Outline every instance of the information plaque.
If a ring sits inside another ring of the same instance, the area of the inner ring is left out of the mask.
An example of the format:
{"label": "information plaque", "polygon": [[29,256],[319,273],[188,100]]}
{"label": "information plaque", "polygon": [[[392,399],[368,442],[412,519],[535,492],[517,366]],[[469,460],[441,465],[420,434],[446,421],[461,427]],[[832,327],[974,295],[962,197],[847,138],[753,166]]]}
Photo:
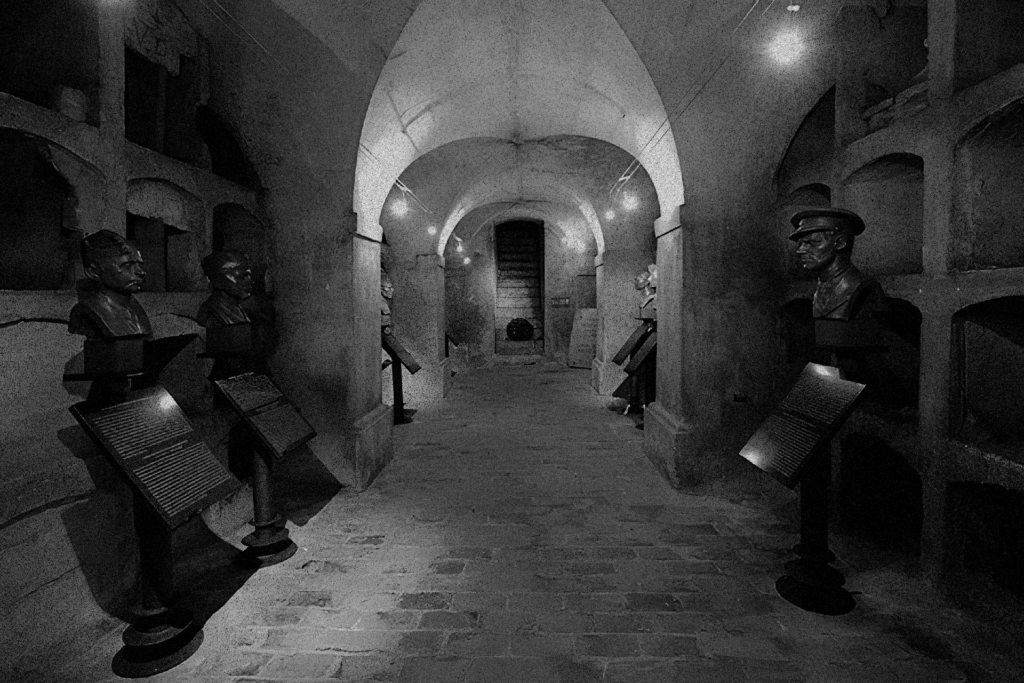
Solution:
{"label": "information plaque", "polygon": [[413,375],[422,368],[408,350],[389,332],[382,332],[382,346],[386,352],[394,358],[397,358],[408,371]]}
{"label": "information plaque", "polygon": [[235,377],[214,381],[216,386],[275,458],[279,458],[316,436],[316,432],[269,378],[262,374],[246,373]]}
{"label": "information plaque", "polygon": [[236,487],[235,481],[196,433],[176,402],[164,388],[159,386],[133,392],[126,401],[98,409],[86,402],[71,405],[70,411],[86,431],[124,472],[153,508],[172,529],[181,525],[193,514],[226,495]]}
{"label": "information plaque", "polygon": [[654,330],[654,325],[649,322],[644,322],[635,328],[631,335],[614,356],[611,362],[620,365],[637,350],[645,339]]}
{"label": "information plaque", "polygon": [[771,475],[790,488],[794,487],[809,456],[820,446],[828,442],[854,408],[865,385],[841,379],[838,368],[808,363],[797,382],[784,399],[761,425],[739,453],[742,457]]}

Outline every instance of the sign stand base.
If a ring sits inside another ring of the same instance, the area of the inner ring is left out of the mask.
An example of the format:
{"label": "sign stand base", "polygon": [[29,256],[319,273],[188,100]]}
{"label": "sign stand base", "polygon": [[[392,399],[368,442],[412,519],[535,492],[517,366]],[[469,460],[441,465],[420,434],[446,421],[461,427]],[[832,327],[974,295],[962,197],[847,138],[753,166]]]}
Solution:
{"label": "sign stand base", "polygon": [[829,565],[836,557],[828,547],[828,529],[829,491],[831,476],[831,453],[827,442],[811,454],[800,482],[801,542],[792,549],[799,558],[785,563],[785,574],[775,582],[776,590],[782,598],[804,610],[826,615],[840,615],[848,613],[855,608],[855,602],[851,594],[843,588],[846,579],[841,572]]}
{"label": "sign stand base", "polygon": [[141,607],[134,609],[132,622],[122,633],[123,648],[115,655],[111,668],[116,675],[126,678],[137,678],[151,676],[168,670],[185,661],[195,653],[203,641],[203,630],[186,607],[174,606],[172,532],[154,512],[136,490],[134,497],[134,519],[139,542],[141,571],[144,591]]}
{"label": "sign stand base", "polygon": [[271,480],[271,468],[267,458],[263,457],[257,448],[252,450],[253,469],[253,499],[254,517],[252,521],[255,531],[242,539],[242,543],[248,547],[238,557],[238,563],[243,567],[256,569],[280,563],[292,557],[297,552],[297,546],[290,538],[282,517],[274,512],[272,499]]}

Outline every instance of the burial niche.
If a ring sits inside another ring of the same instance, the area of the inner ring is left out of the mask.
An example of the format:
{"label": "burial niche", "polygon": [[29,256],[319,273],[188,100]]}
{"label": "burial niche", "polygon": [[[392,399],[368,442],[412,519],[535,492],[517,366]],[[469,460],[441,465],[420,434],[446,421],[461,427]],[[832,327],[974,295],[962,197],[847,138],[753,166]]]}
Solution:
{"label": "burial niche", "polygon": [[80,233],[70,227],[74,225],[74,194],[71,186],[50,162],[47,144],[40,139],[9,129],[0,129],[0,156],[4,161],[0,166],[0,290],[51,290],[70,287],[73,278],[75,254]]}
{"label": "burial niche", "polygon": [[991,300],[968,306],[957,313],[953,319],[954,363],[951,386],[952,392],[951,428],[956,438],[1018,462],[1024,462],[1024,296],[1011,296]]}

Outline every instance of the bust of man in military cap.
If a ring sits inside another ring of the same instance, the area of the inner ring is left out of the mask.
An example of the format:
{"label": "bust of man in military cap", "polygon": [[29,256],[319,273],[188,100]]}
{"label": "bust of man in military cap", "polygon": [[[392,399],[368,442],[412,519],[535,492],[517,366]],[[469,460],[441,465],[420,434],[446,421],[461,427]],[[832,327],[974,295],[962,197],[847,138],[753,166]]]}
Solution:
{"label": "bust of man in military cap", "polygon": [[211,284],[212,293],[200,307],[197,316],[197,321],[202,327],[211,328],[247,323],[251,320],[239,302],[252,295],[253,281],[249,260],[243,252],[235,250],[222,250],[211,253],[202,260],[201,266]]}
{"label": "bust of man in military cap", "polygon": [[789,238],[796,243],[796,251],[805,269],[817,274],[817,284],[813,301],[813,318],[848,321],[870,316],[882,309],[884,294],[877,280],[861,273],[851,261],[855,237],[866,229],[863,220],[854,212],[837,208],[824,208],[800,211],[790,219],[794,229]]}
{"label": "bust of man in military cap", "polygon": [[642,291],[645,297],[639,307],[643,309],[656,300],[657,295],[658,273],[656,264],[650,264],[647,269],[634,278],[634,286],[636,290]]}
{"label": "bust of man in military cap", "polygon": [[141,290],[145,276],[144,263],[140,252],[120,235],[108,230],[100,230],[83,238],[80,244],[80,253],[86,276],[93,282],[94,289],[81,297],[70,313],[68,332],[85,335],[89,339],[112,339],[142,335],[151,336],[153,331],[149,318],[140,303],[132,296]]}

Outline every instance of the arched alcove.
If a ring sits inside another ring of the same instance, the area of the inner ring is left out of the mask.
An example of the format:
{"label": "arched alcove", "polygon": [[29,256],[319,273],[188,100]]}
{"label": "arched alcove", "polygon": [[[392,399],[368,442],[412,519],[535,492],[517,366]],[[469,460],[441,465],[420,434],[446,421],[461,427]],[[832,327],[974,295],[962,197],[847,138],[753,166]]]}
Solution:
{"label": "arched alcove", "polygon": [[99,28],[97,3],[74,0],[19,0],[0,3],[0,90],[42,107],[52,108],[76,120],[96,124],[99,117]]}
{"label": "arched alcove", "polygon": [[856,240],[855,261],[861,269],[875,275],[902,275],[922,272],[923,225],[924,215],[924,163],[922,158],[914,154],[896,153],[881,157],[853,172],[843,182],[842,194],[844,207],[857,212],[865,221],[867,228]]}
{"label": "arched alcove", "polygon": [[259,183],[258,176],[235,137],[219,115],[209,106],[199,106],[195,112],[195,125],[209,153],[212,172],[221,177],[247,187],[257,187]]}
{"label": "arched alcove", "polygon": [[778,180],[784,182],[795,175],[801,166],[830,155],[834,147],[835,129],[835,86],[826,91],[806,116],[792,139],[780,164],[776,176]]}
{"label": "arched alcove", "polygon": [[823,183],[812,183],[799,187],[784,198],[783,202],[786,206],[797,207],[820,208],[828,208],[831,204],[832,191],[830,187]]}
{"label": "arched alcove", "polygon": [[955,0],[957,20],[955,42],[955,86],[957,90],[969,87],[1024,61],[1024,43],[1019,39],[1024,30],[1024,16],[1019,3],[1011,0]]}
{"label": "arched alcove", "polygon": [[136,243],[143,255],[147,272],[144,291],[169,292],[200,291],[205,288],[205,280],[199,264],[208,249],[209,240],[206,234],[205,212],[201,200],[177,185],[160,179],[138,178],[128,183],[126,198],[127,221],[126,225],[127,237]]}
{"label": "arched alcove", "polygon": [[46,141],[11,129],[0,129],[0,156],[5,160],[0,166],[0,289],[17,290],[49,290],[69,288],[74,282],[74,263],[77,259],[77,244],[81,236],[75,212],[75,195],[71,185],[50,160],[50,151]]}
{"label": "arched alcove", "polygon": [[950,558],[951,565],[948,569],[955,573],[957,582],[955,594],[958,604],[980,608],[986,618],[1007,619],[1019,619],[1020,610],[1024,602],[1024,517],[1019,513],[1024,505],[1024,492],[989,483],[955,482],[949,485],[946,492],[949,523],[947,531],[963,551]]}
{"label": "arched alcove", "polygon": [[960,140],[955,151],[953,189],[953,238],[951,252],[952,267],[958,270],[970,270],[997,267],[1016,267],[1024,265],[1024,231],[1020,230],[1020,218],[1024,213],[1024,144],[1024,99],[1019,99],[994,112],[979,123]]}
{"label": "arched alcove", "polygon": [[951,429],[954,438],[978,445],[989,452],[1002,453],[1015,460],[1024,459],[1024,296],[1010,296],[981,302],[961,309],[953,317],[953,361],[951,373]]}

